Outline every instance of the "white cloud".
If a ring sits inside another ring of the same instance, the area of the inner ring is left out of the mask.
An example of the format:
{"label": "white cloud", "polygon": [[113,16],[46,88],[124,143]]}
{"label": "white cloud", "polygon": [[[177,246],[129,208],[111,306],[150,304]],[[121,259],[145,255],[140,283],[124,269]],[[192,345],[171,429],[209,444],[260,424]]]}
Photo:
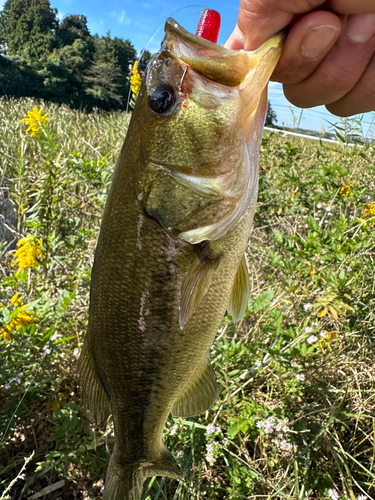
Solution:
{"label": "white cloud", "polygon": [[125,10],[122,10],[121,13],[118,18],[118,22],[123,25],[127,26],[130,25],[131,21],[130,18],[127,17],[126,14]]}
{"label": "white cloud", "polygon": [[127,26],[131,24],[131,19],[128,17],[127,16],[125,10],[122,10],[121,13],[118,14],[116,10],[114,10],[107,13],[112,18],[117,20],[119,24]]}

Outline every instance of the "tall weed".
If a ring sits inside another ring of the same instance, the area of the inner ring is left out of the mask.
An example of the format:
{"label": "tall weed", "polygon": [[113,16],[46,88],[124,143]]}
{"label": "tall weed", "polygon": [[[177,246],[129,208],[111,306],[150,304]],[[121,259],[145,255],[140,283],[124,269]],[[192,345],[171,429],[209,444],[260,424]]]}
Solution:
{"label": "tall weed", "polygon": [[[192,419],[169,419],[164,438],[184,470],[184,482],[153,478],[145,485],[144,500],[228,499],[232,500],[269,498],[282,499],[375,498],[374,396],[375,392],[374,315],[374,254],[375,238],[374,153],[372,149],[330,145],[265,135],[261,153],[259,202],[247,256],[252,288],[245,318],[236,326],[225,316],[211,353],[220,388],[218,401],[208,414]],[[0,483],[9,498],[22,499],[65,478],[60,498],[98,498],[113,441],[111,419],[104,430],[90,424],[80,406],[75,367],[87,321],[88,295],[93,252],[112,171],[130,119],[125,113],[85,113],[44,103],[43,113],[48,112],[49,120],[37,137],[30,137],[22,120],[35,104],[32,100],[0,100],[0,147],[3,237],[1,253],[0,302],[0,411]],[[30,266],[20,269],[15,256],[21,239],[40,247],[41,253]]]}

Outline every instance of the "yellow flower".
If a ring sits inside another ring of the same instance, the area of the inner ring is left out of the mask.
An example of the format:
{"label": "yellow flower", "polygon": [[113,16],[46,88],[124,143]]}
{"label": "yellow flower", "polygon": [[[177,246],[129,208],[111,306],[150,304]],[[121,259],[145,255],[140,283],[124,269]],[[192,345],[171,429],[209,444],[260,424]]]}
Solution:
{"label": "yellow flower", "polygon": [[[365,210],[365,218],[371,218],[375,217],[375,206],[375,202],[374,202],[366,204],[367,208]],[[375,218],[374,218],[371,224],[375,226]]]}
{"label": "yellow flower", "polygon": [[[340,190],[340,194],[344,197],[350,196],[349,195],[351,191],[351,182],[349,178],[347,185],[341,187]],[[355,179],[352,183],[352,185],[354,185],[356,184],[356,180]]]}
{"label": "yellow flower", "polygon": [[15,306],[21,305],[22,299],[17,292],[16,294],[14,294],[10,300],[11,304],[13,304]]}
{"label": "yellow flower", "polygon": [[18,272],[22,271],[22,269],[30,267],[37,263],[37,260],[43,256],[41,249],[41,242],[36,240],[35,237],[28,237],[20,240],[17,244],[20,248],[15,252],[15,256],[18,261]]}
{"label": "yellow flower", "polygon": [[338,337],[337,333],[333,332],[322,331],[320,334],[320,339],[318,343],[324,355],[326,352],[324,348],[324,343],[330,349],[328,350],[332,350],[331,345],[331,341],[336,338]]}
{"label": "yellow flower", "polygon": [[[0,329],[0,336],[5,340],[9,341],[13,332],[23,327],[27,327],[37,321],[37,318],[34,314],[24,310],[26,306],[22,306],[16,309],[16,314],[4,327]],[[19,306],[22,302],[22,298],[16,293],[10,300],[11,304],[15,307]]]}
{"label": "yellow flower", "polygon": [[7,329],[3,328],[1,329],[0,330],[0,338],[2,338],[7,341],[9,341],[11,337],[11,333]]}
{"label": "yellow flower", "polygon": [[32,324],[36,322],[36,317],[32,314],[28,312],[22,312],[22,310],[24,306],[20,307],[20,312],[19,312],[14,320],[14,326],[16,329],[20,329],[22,327],[27,327]]}
{"label": "yellow flower", "polygon": [[20,310],[14,318],[7,323],[4,327],[0,329],[0,337],[4,338],[5,340],[9,341],[12,333],[16,330],[18,330],[23,327],[27,327],[32,324],[36,322],[37,320],[36,316],[35,316],[30,313],[21,311],[21,307]]}
{"label": "yellow flower", "polygon": [[135,61],[134,65],[133,66],[132,74],[130,78],[131,84],[131,90],[135,98],[137,97],[141,84],[141,78],[140,74],[138,70],[138,61]]}
{"label": "yellow flower", "polygon": [[348,196],[349,196],[350,192],[351,192],[351,188],[349,184],[345,186],[342,186],[340,189],[340,194],[345,197]]}
{"label": "yellow flower", "polygon": [[30,135],[35,137],[41,130],[41,128],[48,119],[48,113],[42,115],[42,107],[38,110],[36,106],[34,106],[33,111],[27,111],[28,118],[21,119],[30,127],[26,130],[30,133]]}

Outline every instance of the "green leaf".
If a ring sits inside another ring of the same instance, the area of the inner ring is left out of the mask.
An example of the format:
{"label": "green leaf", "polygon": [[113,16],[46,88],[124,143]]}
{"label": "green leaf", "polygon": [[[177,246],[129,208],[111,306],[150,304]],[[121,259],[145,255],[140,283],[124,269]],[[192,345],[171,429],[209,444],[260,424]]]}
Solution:
{"label": "green leaf", "polygon": [[268,309],[270,305],[275,294],[276,293],[272,290],[266,290],[262,292],[261,292],[254,302],[254,312],[258,312],[259,311]]}
{"label": "green leaf", "polygon": [[282,243],[283,245],[284,238],[281,232],[275,229],[273,231],[273,237],[276,242],[277,243],[281,245]]}
{"label": "green leaf", "polygon": [[241,425],[240,420],[236,420],[230,425],[227,431],[227,434],[229,439],[233,439],[240,431]]}

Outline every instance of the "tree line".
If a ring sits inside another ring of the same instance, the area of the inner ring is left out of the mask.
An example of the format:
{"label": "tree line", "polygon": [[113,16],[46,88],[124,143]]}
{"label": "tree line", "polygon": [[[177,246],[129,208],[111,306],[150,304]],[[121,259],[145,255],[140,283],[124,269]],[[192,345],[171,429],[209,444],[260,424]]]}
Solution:
{"label": "tree line", "polygon": [[[0,12],[0,94],[15,97],[34,97],[59,103],[66,103],[73,107],[89,110],[100,108],[108,111],[127,108],[130,88],[130,70],[137,58],[137,53],[131,41],[116,37],[111,38],[109,32],[105,36],[91,35],[87,25],[87,18],[83,15],[69,15],[59,22],[57,9],[51,7],[49,0],[7,0]],[[145,50],[138,65],[138,70],[143,71],[151,57],[150,51]],[[276,120],[276,116],[269,104],[266,125],[272,125]]]}
{"label": "tree line", "polygon": [[[87,25],[87,18],[83,15],[69,15],[59,22],[57,9],[51,7],[49,0],[7,0],[0,14],[0,94],[16,97],[28,96],[71,105],[71,106],[89,110],[97,107],[105,110],[126,109],[130,86],[130,69],[137,58],[137,52],[131,42],[118,37],[91,35]],[[143,69],[152,55],[145,50],[139,70]]]}

